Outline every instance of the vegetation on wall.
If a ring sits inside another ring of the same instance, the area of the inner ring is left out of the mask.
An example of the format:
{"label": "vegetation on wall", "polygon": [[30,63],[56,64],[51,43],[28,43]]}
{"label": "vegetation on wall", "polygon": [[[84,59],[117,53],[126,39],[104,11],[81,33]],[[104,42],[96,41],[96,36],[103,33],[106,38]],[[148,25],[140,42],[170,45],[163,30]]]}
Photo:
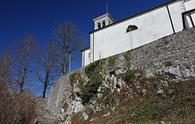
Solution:
{"label": "vegetation on wall", "polygon": [[134,70],[129,70],[131,69],[127,70],[124,74],[121,74],[121,77],[123,81],[125,81],[126,84],[130,86],[131,85],[134,83],[135,83],[136,79],[135,76],[136,78],[136,72],[138,71]]}
{"label": "vegetation on wall", "polygon": [[98,93],[97,91],[101,84],[102,84],[102,80],[100,78],[96,78],[98,79],[88,81],[86,85],[83,85],[79,88],[81,88],[81,96],[80,96],[82,100],[82,103],[85,104],[89,102],[92,97]]}
{"label": "vegetation on wall", "polygon": [[124,66],[128,69],[132,68],[131,67],[131,51],[127,51],[129,52],[124,53],[123,57],[124,55],[124,60],[125,64],[124,62],[125,65]]}
{"label": "vegetation on wall", "polygon": [[[105,73],[110,74],[109,72],[104,71],[102,65],[101,61],[94,62],[85,68],[85,73],[88,79],[88,81],[79,86],[81,90],[81,96],[82,102],[88,109],[83,111],[88,114],[88,118],[86,121],[83,117],[83,112],[79,112],[73,116],[73,124],[76,123],[84,124],[91,123],[95,124],[104,123],[110,124],[115,123],[138,123],[154,124],[163,122],[168,123],[195,123],[195,96],[194,98],[195,90],[195,81],[194,79],[174,81],[175,80],[170,80],[164,75],[158,75],[151,77],[147,77],[143,70],[131,68],[131,53],[124,53],[124,67],[125,71],[120,74],[114,72],[114,76],[124,81],[125,85],[117,87],[117,85],[115,89],[107,87],[101,90],[100,97],[94,97],[98,94],[98,89],[102,84],[102,82],[113,83],[108,80],[103,80],[106,78],[103,78]],[[96,105],[100,107],[99,111],[95,111],[91,109],[88,103],[92,99],[96,101]],[[107,59],[107,66],[111,66],[115,65],[116,60],[116,56]],[[172,63],[171,62],[167,62],[166,65],[171,67]],[[71,76],[75,79],[75,73]]]}
{"label": "vegetation on wall", "polygon": [[[146,80],[144,80],[141,85],[138,81],[135,87],[130,87],[131,90],[127,90],[126,94],[129,97],[124,97],[124,94],[116,92],[114,92],[108,95],[105,100],[102,100],[102,105],[108,104],[107,108],[102,109],[101,111],[90,114],[90,118],[87,120],[82,119],[82,113],[78,113],[76,117],[75,116],[73,121],[83,120],[79,122],[82,124],[91,123],[95,124],[102,123],[112,124],[113,123],[138,123],[154,124],[159,123],[162,121],[168,123],[188,123],[190,124],[195,122],[195,105],[194,107],[195,102],[195,98],[193,94],[195,93],[194,88],[195,90],[195,83],[194,79],[190,80],[176,82],[164,80],[167,85],[162,87],[163,92],[158,94],[157,85],[161,83],[156,81],[162,80],[162,77],[156,77],[151,79],[151,78],[146,79],[147,78],[141,78]],[[143,89],[147,89],[145,94],[142,93]],[[118,105],[114,102],[119,101]],[[111,113],[107,116],[103,116],[109,114],[107,113]],[[110,110],[114,107],[114,110]],[[94,121],[89,121],[91,119]],[[109,108],[110,105],[110,109]]]}
{"label": "vegetation on wall", "polygon": [[117,58],[117,56],[113,56],[108,58],[108,63],[109,67],[113,67],[115,65]]}
{"label": "vegetation on wall", "polygon": [[97,91],[100,86],[101,85],[103,80],[102,81],[102,77],[101,73],[102,69],[100,62],[101,61],[97,61],[97,62],[91,64],[85,68],[85,73],[87,76],[89,80],[88,81],[85,85],[82,85],[80,86],[81,92],[80,96],[82,100],[83,105],[84,104],[88,103],[93,96],[97,94]]}
{"label": "vegetation on wall", "polygon": [[102,68],[101,63],[100,62],[102,61],[97,61],[91,64],[85,68],[85,73],[89,79],[94,79],[101,78],[101,75],[100,75]]}
{"label": "vegetation on wall", "polygon": [[[154,124],[162,122],[160,121],[175,123],[194,123],[195,117],[195,96],[194,98],[195,91],[195,80],[193,79],[182,81],[174,82],[176,81],[169,80],[163,75],[157,75],[153,77],[147,78],[143,70],[135,69],[131,69],[131,59],[130,55],[126,54],[124,55],[125,61],[126,71],[121,74],[115,76],[122,79],[129,87],[123,87],[120,92],[116,91],[112,91],[109,89],[102,90],[102,97],[95,100],[102,107],[99,112],[91,113],[88,120],[84,120],[82,117],[82,113],[77,113],[74,117],[74,122],[87,123],[92,123],[96,124],[105,122],[109,124],[114,123],[147,123]],[[89,80],[86,84],[81,86],[81,90],[82,94],[81,97],[84,104],[88,103],[94,96],[98,93],[97,90],[103,82],[101,65],[99,62],[95,62],[85,68],[85,72]],[[115,60],[113,58],[108,60],[108,64],[113,64]],[[87,109],[85,113],[88,113]],[[106,114],[108,116],[102,116]],[[91,118],[93,121],[89,121]],[[111,109],[116,108],[113,110]]]}
{"label": "vegetation on wall", "polygon": [[74,73],[71,73],[69,77],[71,84],[73,84],[76,80],[77,72],[72,72]]}

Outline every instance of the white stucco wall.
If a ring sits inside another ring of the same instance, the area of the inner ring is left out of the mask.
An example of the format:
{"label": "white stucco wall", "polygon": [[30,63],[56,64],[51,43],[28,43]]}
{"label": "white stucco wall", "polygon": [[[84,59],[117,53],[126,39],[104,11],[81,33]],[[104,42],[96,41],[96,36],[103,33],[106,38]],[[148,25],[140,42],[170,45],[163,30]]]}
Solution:
{"label": "white stucco wall", "polygon": [[[187,11],[194,9],[195,9],[195,0],[185,0],[185,6]],[[195,23],[195,12],[192,12],[191,15],[194,25]],[[188,23],[189,21],[189,26],[191,29],[192,25],[192,24],[188,16],[187,19]]]}
{"label": "white stucco wall", "polygon": [[[94,61],[111,56],[136,48],[149,43],[153,41],[164,37],[169,35],[173,33],[173,31],[168,13],[166,6],[161,6],[163,7],[158,8],[146,13],[137,16],[113,25],[109,27],[99,31],[95,32],[90,35],[91,45],[91,54],[94,54],[90,60]],[[183,7],[183,2],[178,0],[168,5],[175,32],[179,32],[183,29],[182,12],[184,12],[184,7],[186,10],[190,10],[194,8],[195,8],[195,3],[194,2],[195,0],[186,1]],[[134,31],[127,33],[126,34],[126,30],[129,25],[136,25],[139,29]],[[192,14],[193,18],[194,20],[194,14],[193,16]]]}
{"label": "white stucco wall", "polygon": [[82,51],[82,67],[87,65],[90,64],[90,49],[85,49],[87,50]]}
{"label": "white stucco wall", "polygon": [[[181,1],[179,2],[175,2],[171,4],[168,5],[171,16],[173,22],[174,28],[176,33],[182,30],[183,30],[183,25],[182,16],[182,12],[184,12],[183,8],[181,8],[185,5],[181,5],[184,3]],[[163,24],[163,22],[160,23]]]}
{"label": "white stucco wall", "polygon": [[[91,49],[86,51],[88,52],[90,51],[90,59],[85,57],[86,60],[85,60],[87,64],[94,61],[121,53],[141,46],[169,35],[174,33],[173,30],[168,12],[167,7],[165,4],[164,6],[162,6],[147,12],[128,19],[112,25],[108,27],[101,30],[96,31],[90,34],[90,48]],[[168,4],[168,8],[170,13],[173,24],[174,29],[176,33],[182,30],[183,30],[183,25],[182,14],[184,11],[188,11],[194,9],[195,9],[195,0],[185,0],[185,2],[179,0]],[[129,25],[135,25],[139,28],[138,29],[127,33],[126,30]],[[195,21],[195,13],[190,14],[192,15],[193,21]],[[187,20],[189,23],[189,19],[187,16]],[[103,21],[102,19],[101,19],[97,21]],[[95,29],[97,28],[96,26]]]}
{"label": "white stucco wall", "polygon": [[185,0],[185,7],[187,11],[190,10],[195,9],[195,0]]}
{"label": "white stucco wall", "polygon": [[[95,32],[94,34],[94,38],[90,39],[94,39],[94,61],[114,55],[120,53],[124,52],[131,49],[136,48],[143,45],[166,36],[172,34],[173,32],[168,14],[167,10],[166,6],[153,10],[147,13],[145,13],[130,19],[114,25],[108,28]],[[170,12],[173,13],[172,20],[173,18],[173,23],[178,27],[174,29],[178,32],[182,29],[182,21],[180,4],[178,3],[174,3],[174,5],[169,5],[170,9]],[[136,25],[139,29],[128,33],[126,33],[126,32],[128,25]],[[92,37],[93,33],[91,36]]]}
{"label": "white stucco wall", "polygon": [[192,18],[192,19],[195,25],[195,12],[194,12],[191,14]]}

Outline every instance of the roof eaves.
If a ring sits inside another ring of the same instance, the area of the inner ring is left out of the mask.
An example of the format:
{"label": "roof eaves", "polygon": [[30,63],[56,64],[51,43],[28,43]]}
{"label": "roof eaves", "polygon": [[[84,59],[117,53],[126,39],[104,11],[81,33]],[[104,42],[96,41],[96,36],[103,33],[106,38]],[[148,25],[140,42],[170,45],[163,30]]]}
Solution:
{"label": "roof eaves", "polygon": [[90,47],[86,47],[86,48],[79,50],[82,52],[86,50],[90,49]]}
{"label": "roof eaves", "polygon": [[140,13],[136,14],[132,16],[130,16],[126,18],[119,21],[113,23],[104,27],[104,28],[97,29],[90,32],[88,33],[90,34],[101,30],[105,29],[114,25],[122,22],[132,18],[140,15],[151,11],[156,9],[167,5],[172,3],[176,1],[179,1],[177,0],[172,0],[170,1],[165,3],[153,8]]}

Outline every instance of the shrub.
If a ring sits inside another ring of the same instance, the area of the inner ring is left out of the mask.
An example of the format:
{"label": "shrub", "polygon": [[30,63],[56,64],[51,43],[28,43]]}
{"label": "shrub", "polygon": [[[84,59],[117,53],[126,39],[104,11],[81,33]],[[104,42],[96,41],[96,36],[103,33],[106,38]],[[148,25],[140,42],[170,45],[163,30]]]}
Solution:
{"label": "shrub", "polygon": [[77,72],[73,72],[75,73],[70,74],[69,78],[71,83],[73,84],[75,82],[77,74]]}
{"label": "shrub", "polygon": [[114,66],[116,62],[117,56],[113,56],[109,58],[108,59],[108,63],[109,67],[113,67]]}
{"label": "shrub", "polygon": [[90,79],[95,78],[99,78],[100,76],[101,69],[101,65],[100,61],[97,61],[91,64],[85,68],[85,72],[88,78]]}
{"label": "shrub", "polygon": [[125,65],[129,70],[131,66],[131,52],[127,52],[123,55],[125,60],[123,61],[125,61]]}
{"label": "shrub", "polygon": [[121,76],[122,80],[126,82],[128,86],[129,84],[129,86],[132,85],[134,83],[136,76],[135,78],[136,70],[128,70],[123,74]]}
{"label": "shrub", "polygon": [[18,94],[13,91],[8,90],[8,87],[5,86],[5,83],[1,82],[0,83],[0,119],[0,123],[3,124],[31,124],[35,117],[35,102],[32,96],[30,95],[22,94]]}
{"label": "shrub", "polygon": [[102,79],[100,78],[99,78],[92,80],[88,81],[86,85],[83,85],[79,88],[81,88],[81,95],[82,103],[85,104],[89,102],[92,97],[96,94],[97,94],[98,91],[97,91],[99,87],[100,87],[102,83]]}
{"label": "shrub", "polygon": [[165,66],[165,67],[169,67],[174,65],[174,62],[170,61],[167,61],[163,63]]}
{"label": "shrub", "polygon": [[96,94],[97,94],[97,91],[98,89],[101,85],[103,80],[102,77],[101,73],[102,69],[102,64],[101,62],[103,61],[96,61],[85,68],[85,72],[89,80],[85,85],[83,84],[84,85],[80,85],[81,93],[81,97],[83,105],[84,104],[88,103],[92,97]]}

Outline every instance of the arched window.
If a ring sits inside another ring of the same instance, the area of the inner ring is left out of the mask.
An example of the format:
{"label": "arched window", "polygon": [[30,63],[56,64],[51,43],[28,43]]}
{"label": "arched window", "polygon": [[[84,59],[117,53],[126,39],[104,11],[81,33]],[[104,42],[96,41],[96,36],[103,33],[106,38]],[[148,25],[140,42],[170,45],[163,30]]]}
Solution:
{"label": "arched window", "polygon": [[106,20],[102,21],[102,27],[105,27],[106,25],[105,21]]}
{"label": "arched window", "polygon": [[137,30],[139,28],[135,25],[129,25],[126,30],[126,34],[127,33],[131,31]]}
{"label": "arched window", "polygon": [[102,28],[101,27],[101,23],[96,24],[98,25],[98,29]]}

